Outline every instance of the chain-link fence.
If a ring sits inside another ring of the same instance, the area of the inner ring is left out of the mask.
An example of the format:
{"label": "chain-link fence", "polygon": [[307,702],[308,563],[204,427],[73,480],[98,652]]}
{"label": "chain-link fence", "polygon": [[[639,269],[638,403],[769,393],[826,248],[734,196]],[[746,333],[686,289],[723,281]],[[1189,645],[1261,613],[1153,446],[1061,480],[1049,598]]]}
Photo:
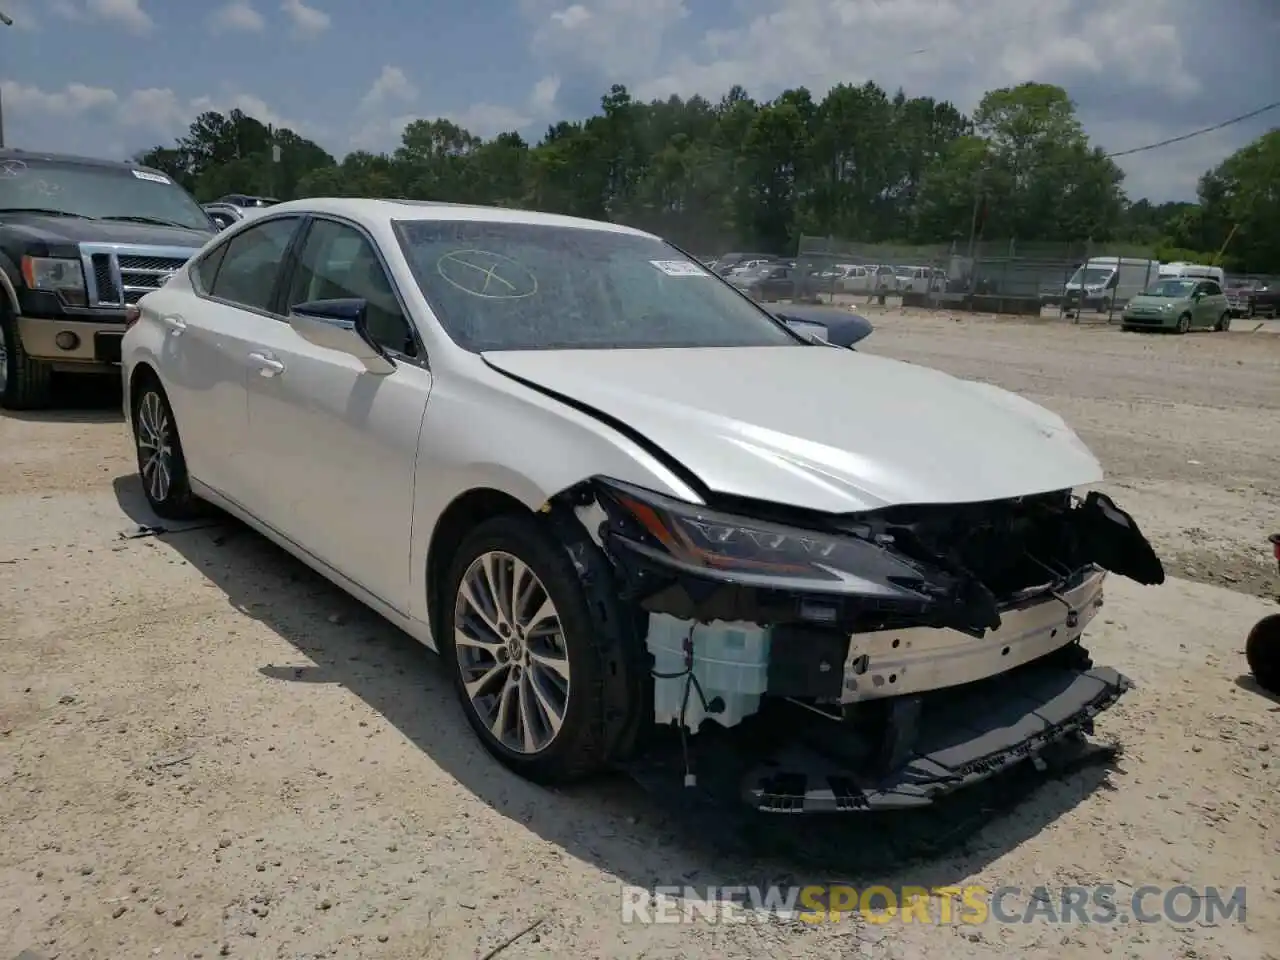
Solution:
{"label": "chain-link fence", "polygon": [[1150,249],[1132,245],[1081,243],[1021,243],[1015,240],[969,242],[961,239],[945,245],[919,246],[850,243],[831,238],[802,237],[792,277],[792,300],[853,303],[861,299],[900,298],[904,305],[1039,316],[1048,308],[1059,314],[1078,318],[1083,310],[1111,319],[1117,317],[1127,301],[1157,279],[1159,266]]}

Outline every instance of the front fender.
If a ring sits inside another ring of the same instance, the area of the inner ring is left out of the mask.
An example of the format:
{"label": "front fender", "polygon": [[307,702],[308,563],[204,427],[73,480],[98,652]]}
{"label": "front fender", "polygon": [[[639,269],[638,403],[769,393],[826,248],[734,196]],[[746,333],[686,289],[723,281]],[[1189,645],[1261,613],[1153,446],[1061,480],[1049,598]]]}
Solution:
{"label": "front fender", "polygon": [[433,386],[419,439],[411,539],[414,579],[412,616],[427,621],[426,561],[430,543],[443,514],[458,498],[473,490],[493,490],[513,498],[535,512],[553,496],[594,476],[604,475],[693,503],[702,503],[701,495],[655,453],[591,416],[484,367],[472,376],[441,376]]}

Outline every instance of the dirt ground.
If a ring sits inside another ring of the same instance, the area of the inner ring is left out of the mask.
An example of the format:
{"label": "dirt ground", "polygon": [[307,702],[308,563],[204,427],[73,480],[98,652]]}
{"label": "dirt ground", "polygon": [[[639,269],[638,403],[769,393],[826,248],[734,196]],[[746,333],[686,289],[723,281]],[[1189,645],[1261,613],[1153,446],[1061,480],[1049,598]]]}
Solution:
{"label": "dirt ground", "polygon": [[[1244,678],[1243,640],[1253,622],[1276,607],[1277,579],[1264,537],[1280,528],[1280,337],[1262,334],[1139,336],[1090,325],[1009,322],[870,309],[877,328],[866,349],[1002,384],[1053,408],[1075,426],[1108,468],[1107,488],[1146,528],[1176,577],[1157,589],[1115,579],[1087,640],[1095,660],[1124,670],[1138,686],[1099,721],[1098,735],[1126,749],[1115,769],[1091,768],[1034,788],[1004,780],[926,814],[820,822],[772,821],[731,853],[622,777],[549,793],[506,774],[474,742],[437,663],[423,649],[257,536],[232,523],[130,540],[119,533],[146,520],[114,396],[92,396],[97,408],[0,419],[0,931],[0,958],[270,957],[439,958],[1036,957],[1259,960],[1280,955],[1279,703]],[[1037,885],[1116,884],[1118,901],[1142,884],[1247,887],[1246,919],[1097,925],[869,923],[864,917],[827,925],[780,919],[739,924],[624,924],[620,886],[831,881],[889,885],[1020,885],[1019,909]],[[802,838],[803,859],[788,859],[787,838]]]}

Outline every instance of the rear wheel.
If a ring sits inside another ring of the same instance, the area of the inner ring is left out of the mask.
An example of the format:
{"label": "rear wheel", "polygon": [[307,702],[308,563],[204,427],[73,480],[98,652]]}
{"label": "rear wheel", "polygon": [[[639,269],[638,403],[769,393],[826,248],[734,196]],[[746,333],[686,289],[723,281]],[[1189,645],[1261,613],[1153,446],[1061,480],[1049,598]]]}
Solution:
{"label": "rear wheel", "polygon": [[0,407],[13,410],[36,409],[47,407],[51,399],[51,365],[29,358],[25,353],[15,319],[7,308],[0,306]]}
{"label": "rear wheel", "polygon": [[199,514],[201,503],[191,492],[185,458],[173,413],[163,389],[155,378],[150,378],[138,388],[133,407],[133,424],[138,467],[144,494],[152,510],[161,518],[173,520],[189,519]]}
{"label": "rear wheel", "polygon": [[1179,334],[1185,334],[1190,330],[1191,322],[1191,318],[1190,314],[1184,314],[1178,318],[1175,329],[1175,332]]}
{"label": "rear wheel", "polygon": [[453,559],[445,586],[440,646],[467,719],[487,750],[508,768],[532,780],[545,783],[567,782],[596,772],[605,762],[603,660],[580,581],[567,553],[533,515],[510,514],[479,524],[466,538]]}
{"label": "rear wheel", "polygon": [[1216,331],[1223,332],[1229,331],[1231,323],[1232,317],[1230,312],[1224,312],[1219,319],[1216,325]]}

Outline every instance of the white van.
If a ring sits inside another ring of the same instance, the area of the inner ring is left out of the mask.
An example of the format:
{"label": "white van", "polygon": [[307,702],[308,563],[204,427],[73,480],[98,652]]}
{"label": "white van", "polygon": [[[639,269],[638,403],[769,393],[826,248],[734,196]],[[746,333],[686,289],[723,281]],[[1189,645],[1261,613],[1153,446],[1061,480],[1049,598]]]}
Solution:
{"label": "white van", "polygon": [[1221,286],[1225,286],[1225,275],[1222,267],[1182,262],[1173,262],[1159,265],[1159,278],[1181,278],[1210,279],[1214,280]]}
{"label": "white van", "polygon": [[1080,300],[1085,307],[1091,307],[1100,312],[1109,312],[1114,305],[1121,305],[1140,293],[1160,277],[1161,266],[1157,260],[1138,258],[1096,257],[1089,260],[1075,271],[1064,287],[1065,301]]}

